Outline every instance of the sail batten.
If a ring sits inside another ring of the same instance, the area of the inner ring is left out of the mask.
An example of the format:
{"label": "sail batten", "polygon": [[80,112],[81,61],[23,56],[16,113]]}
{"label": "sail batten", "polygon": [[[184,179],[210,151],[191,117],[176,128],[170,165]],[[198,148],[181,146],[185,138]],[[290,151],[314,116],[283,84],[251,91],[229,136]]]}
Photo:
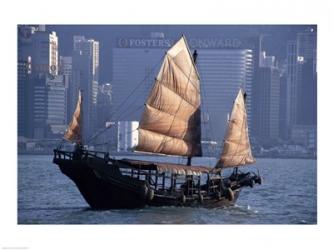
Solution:
{"label": "sail batten", "polygon": [[[141,141],[135,150],[140,151],[144,151],[154,153],[164,154],[171,155],[180,155],[184,156],[188,155],[193,151],[191,143],[184,141],[186,140],[179,139],[175,137],[168,136],[148,130],[143,129],[139,129],[139,137]],[[141,145],[144,145],[144,148],[141,148]]]}
{"label": "sail batten", "polygon": [[[197,85],[195,81],[190,78],[182,69],[176,62],[175,63],[172,57],[168,56],[168,57],[174,64],[179,70],[179,71],[183,73],[184,76],[188,78],[189,83],[191,83],[194,88],[199,92],[201,91],[199,90]],[[197,75],[197,76],[199,80],[199,75]]]}
{"label": "sail batten", "polygon": [[[149,121],[155,125],[153,126],[152,127],[149,123],[147,124],[143,122],[140,126],[140,128],[152,131],[158,133],[165,133],[170,132],[173,134],[172,136],[177,138],[186,140],[187,139],[183,136],[185,135],[179,135],[179,131],[177,134],[177,130],[180,130],[182,134],[186,131],[182,129],[186,127],[190,128],[187,120],[183,120],[183,119],[179,117],[175,117],[175,115],[160,110],[153,107],[149,105],[146,105],[145,110],[145,114],[144,121]],[[171,125],[174,129],[170,130]]]}
{"label": "sail batten", "polygon": [[82,119],[82,99],[81,92],[79,89],[79,92],[77,104],[71,121],[64,135],[64,139],[69,140],[67,141],[78,143],[82,143],[82,123],[81,125]]}
{"label": "sail batten", "polygon": [[[160,85],[168,89],[169,89],[169,90],[174,92],[174,94],[178,95],[181,99],[182,97],[182,101],[184,101],[188,103],[189,105],[194,106],[192,107],[196,109],[197,107],[196,105],[191,103],[191,101],[186,99],[187,98],[178,93],[173,91],[171,88],[162,82],[159,83],[161,83]],[[156,81],[158,81],[157,79]]]}
{"label": "sail batten", "polygon": [[248,129],[246,107],[244,97],[242,90],[240,90],[235,100],[226,132],[223,148],[220,158],[216,166],[218,168],[236,167],[255,163],[255,159],[252,155],[249,137],[248,133]]}
{"label": "sail batten", "polygon": [[156,78],[155,83],[146,102],[144,111],[140,120],[139,131],[139,141],[136,150],[162,154],[189,156],[201,156],[201,139],[200,116],[200,90],[199,77],[184,37],[182,37],[179,41],[168,50],[165,56],[159,72]]}

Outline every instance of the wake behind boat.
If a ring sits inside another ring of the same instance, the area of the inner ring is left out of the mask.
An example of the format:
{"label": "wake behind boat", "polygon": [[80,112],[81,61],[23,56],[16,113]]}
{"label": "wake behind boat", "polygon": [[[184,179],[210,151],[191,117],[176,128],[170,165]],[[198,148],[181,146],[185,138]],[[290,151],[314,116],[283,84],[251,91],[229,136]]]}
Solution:
{"label": "wake behind boat", "polygon": [[[246,108],[246,94],[240,89],[234,103],[228,124],[222,152],[215,167],[199,166],[191,166],[191,157],[201,157],[201,120],[200,107],[201,103],[199,74],[195,63],[197,54],[191,55],[186,39],[183,35],[166,53],[163,62],[145,106],[138,128],[139,136],[137,151],[153,154],[173,155],[187,157],[187,165],[127,159],[116,159],[107,152],[101,152],[86,150],[82,141],[82,97],[80,91],[77,105],[71,122],[64,138],[76,144],[76,148],[73,152],[55,149],[53,162],[59,166],[60,170],[74,182],[89,205],[95,209],[126,208],[136,208],[148,205],[153,206],[199,206],[211,208],[234,205],[243,187],[253,187],[255,183],[261,184],[262,178],[253,172],[241,173],[237,167],[255,163],[255,159],[252,155],[248,131]],[[223,169],[234,167],[233,173],[227,177],[222,176]]]}

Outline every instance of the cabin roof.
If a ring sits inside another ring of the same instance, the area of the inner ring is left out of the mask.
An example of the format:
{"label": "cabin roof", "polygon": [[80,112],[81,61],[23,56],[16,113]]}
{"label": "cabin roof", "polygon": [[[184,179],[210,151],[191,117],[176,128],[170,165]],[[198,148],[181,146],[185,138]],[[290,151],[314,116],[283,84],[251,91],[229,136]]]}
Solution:
{"label": "cabin roof", "polygon": [[173,173],[181,175],[199,175],[203,173],[207,173],[211,172],[212,168],[204,166],[189,166],[181,164],[170,163],[160,162],[146,161],[138,160],[126,159],[122,159],[121,161],[131,165],[131,167],[134,167],[140,169],[157,170],[162,173],[165,172]]}

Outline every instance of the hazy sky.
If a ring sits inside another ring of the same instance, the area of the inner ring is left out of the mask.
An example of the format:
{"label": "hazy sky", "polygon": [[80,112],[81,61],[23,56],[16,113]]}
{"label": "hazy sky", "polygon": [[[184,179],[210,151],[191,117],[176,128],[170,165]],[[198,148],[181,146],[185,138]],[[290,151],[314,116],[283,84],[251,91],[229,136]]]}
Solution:
{"label": "hazy sky", "polygon": [[296,33],[303,31],[311,25],[47,25],[47,30],[52,31],[56,31],[59,38],[59,43],[60,55],[67,56],[71,55],[73,44],[73,35],[83,35],[89,38],[93,38],[100,42],[100,83],[111,81],[112,53],[112,47],[115,47],[117,38],[128,37],[136,38],[149,37],[150,32],[155,31],[160,32],[164,32],[166,38],[176,38],[183,34],[189,38],[193,37],[200,38],[210,37],[209,38],[225,37],[229,38],[236,37],[252,37],[261,34],[270,34],[265,38],[264,47],[268,54],[276,56],[279,61],[285,59],[286,49],[286,42],[296,38]]}

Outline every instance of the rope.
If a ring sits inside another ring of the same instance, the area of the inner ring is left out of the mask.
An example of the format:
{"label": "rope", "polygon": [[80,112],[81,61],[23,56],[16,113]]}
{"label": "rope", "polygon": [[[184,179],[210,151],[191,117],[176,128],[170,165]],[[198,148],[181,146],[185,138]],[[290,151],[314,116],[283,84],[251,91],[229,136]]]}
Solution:
{"label": "rope", "polygon": [[[163,59],[164,55],[154,64],[154,65],[152,69],[139,83],[121,103],[116,107],[115,112],[111,114],[110,118],[107,120],[112,120],[112,119],[117,113],[117,112],[121,110],[121,106],[122,108],[124,105],[129,99],[141,86],[146,80],[155,70],[158,64],[160,64],[161,60]],[[108,126],[104,128],[104,129],[97,132],[89,138],[88,137],[87,144],[89,143],[107,130],[113,126],[111,125]],[[120,113],[120,116],[122,116],[127,113]],[[134,102],[133,100],[132,104]],[[135,111],[137,111],[136,109]],[[119,120],[119,117],[118,118]]]}
{"label": "rope", "polygon": [[[164,55],[157,61],[158,62],[154,64],[152,69],[151,70],[143,79],[131,92],[116,108],[114,113],[110,115],[110,121],[116,113],[116,112],[121,110],[122,107],[124,107],[124,105],[129,99],[141,86],[147,79],[155,70],[156,68],[160,63],[164,57]],[[133,100],[132,104],[134,102]],[[121,112],[120,114],[122,115]]]}

